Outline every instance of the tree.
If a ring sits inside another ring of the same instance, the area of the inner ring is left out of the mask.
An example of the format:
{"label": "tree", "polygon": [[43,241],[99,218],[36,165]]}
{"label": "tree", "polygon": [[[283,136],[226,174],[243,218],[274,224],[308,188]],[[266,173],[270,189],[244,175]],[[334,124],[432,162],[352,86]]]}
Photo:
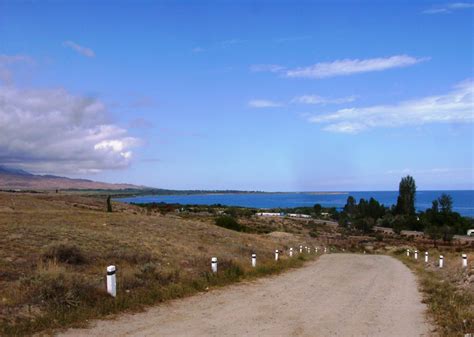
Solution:
{"label": "tree", "polygon": [[437,246],[436,242],[442,238],[442,234],[440,228],[437,226],[436,226],[429,224],[428,223],[424,230],[425,234],[427,234],[433,241],[434,247],[438,247]]}
{"label": "tree", "polygon": [[415,213],[416,184],[414,178],[408,175],[401,179],[399,186],[399,194],[396,207],[396,212],[401,215],[414,215]]}
{"label": "tree", "polygon": [[314,213],[315,211],[316,215],[320,215],[320,214],[322,210],[322,206],[319,204],[315,204],[313,208],[314,208]]}
{"label": "tree", "polygon": [[112,212],[111,196],[109,195],[107,198],[107,212]]}
{"label": "tree", "polygon": [[355,215],[355,214],[357,210],[357,204],[355,198],[351,196],[350,195],[347,199],[346,206],[345,204],[343,211],[350,215]]}
{"label": "tree", "polygon": [[452,212],[452,203],[453,205],[452,197],[449,195],[445,193],[444,193],[438,198],[438,202],[441,209],[441,212],[446,214]]}
{"label": "tree", "polygon": [[375,222],[373,218],[369,217],[362,217],[355,220],[355,228],[356,228],[364,232],[365,233],[371,232],[373,227],[375,224]]}

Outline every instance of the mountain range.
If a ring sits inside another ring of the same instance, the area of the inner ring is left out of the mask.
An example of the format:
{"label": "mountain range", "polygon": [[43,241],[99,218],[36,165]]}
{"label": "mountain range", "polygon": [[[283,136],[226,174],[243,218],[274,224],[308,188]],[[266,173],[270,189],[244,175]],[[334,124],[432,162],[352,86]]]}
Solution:
{"label": "mountain range", "polygon": [[75,179],[52,175],[38,175],[16,168],[12,168],[0,165],[0,190],[44,190],[67,189],[101,189],[111,190],[134,189],[144,189],[146,187],[129,184],[115,184],[95,181],[84,179]]}

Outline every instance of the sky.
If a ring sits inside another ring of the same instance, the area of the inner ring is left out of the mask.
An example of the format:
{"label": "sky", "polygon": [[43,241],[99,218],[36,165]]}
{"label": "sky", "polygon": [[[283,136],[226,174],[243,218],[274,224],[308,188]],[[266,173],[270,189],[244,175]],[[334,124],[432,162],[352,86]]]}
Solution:
{"label": "sky", "polygon": [[79,177],[108,182],[124,182],[169,189],[225,189],[283,191],[329,191],[396,190],[401,177],[410,174],[416,179],[418,189],[473,189],[474,101],[474,2],[384,1],[107,1],[0,1],[0,164],[27,170],[34,173]]}

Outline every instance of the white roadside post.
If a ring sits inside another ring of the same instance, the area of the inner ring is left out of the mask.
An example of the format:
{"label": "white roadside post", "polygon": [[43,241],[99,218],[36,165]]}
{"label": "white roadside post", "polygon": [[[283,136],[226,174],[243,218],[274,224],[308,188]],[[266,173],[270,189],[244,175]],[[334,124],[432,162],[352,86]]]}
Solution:
{"label": "white roadside post", "polygon": [[467,268],[468,265],[467,260],[467,256],[466,254],[462,254],[462,266],[463,268]]}
{"label": "white roadside post", "polygon": [[277,250],[275,250],[275,261],[278,261],[279,257],[279,251]]}
{"label": "white roadside post", "polygon": [[425,263],[428,263],[429,258],[429,254],[427,250],[425,253]]}
{"label": "white roadside post", "polygon": [[316,247],[315,249],[316,255],[318,252],[318,247]]}
{"label": "white roadside post", "polygon": [[443,268],[443,265],[444,259],[443,255],[440,255],[439,260],[439,268]]}
{"label": "white roadside post", "polygon": [[217,257],[212,257],[211,260],[211,269],[213,273],[217,273],[217,269],[218,265]]}
{"label": "white roadside post", "polygon": [[289,256],[292,257],[293,255],[293,248],[290,248],[289,252]]}
{"label": "white roadside post", "polygon": [[311,253],[311,249],[312,248],[308,247],[308,253]]}
{"label": "white roadside post", "polygon": [[302,252],[303,246],[301,245],[300,244],[299,251],[301,254]]}
{"label": "white roadside post", "polygon": [[256,254],[252,254],[252,260],[251,258],[252,267],[256,267]]}
{"label": "white roadside post", "polygon": [[411,256],[410,255],[410,251],[408,248],[406,252],[407,253],[407,257]]}
{"label": "white roadside post", "polygon": [[418,257],[418,252],[416,249],[414,253],[414,257],[417,261]]}
{"label": "white roadside post", "polygon": [[111,296],[116,297],[116,267],[113,265],[111,265],[107,267],[107,291]]}
{"label": "white roadside post", "polygon": [[326,253],[327,252],[327,248],[325,246],[324,248],[324,253]]}

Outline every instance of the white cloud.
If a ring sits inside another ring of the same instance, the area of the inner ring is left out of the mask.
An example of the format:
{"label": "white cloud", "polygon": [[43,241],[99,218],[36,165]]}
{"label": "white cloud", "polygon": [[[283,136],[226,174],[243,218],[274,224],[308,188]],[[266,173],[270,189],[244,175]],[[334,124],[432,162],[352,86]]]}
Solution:
{"label": "white cloud", "polygon": [[357,107],[341,109],[331,113],[308,116],[308,121],[312,123],[321,123],[327,125],[323,128],[328,131],[347,133],[357,133],[368,129],[380,127],[396,127],[410,125],[419,125],[433,123],[472,123],[474,120],[474,84],[472,80],[467,80],[455,86],[454,90],[444,95],[431,96],[413,100],[404,101],[394,105],[383,105],[357,108]]}
{"label": "white cloud", "polygon": [[422,11],[423,14],[447,14],[451,13],[455,11],[472,8],[474,8],[474,3],[460,2],[456,2],[458,3],[453,3],[447,4],[444,6],[431,8],[426,10]]}
{"label": "white cloud", "polygon": [[200,53],[205,51],[205,49],[201,47],[197,46],[199,47],[194,47],[192,50],[193,53]]}
{"label": "white cloud", "polygon": [[461,9],[474,8],[474,3],[465,3],[459,2],[457,3],[453,3],[448,5],[447,7],[453,9]]}
{"label": "white cloud", "polygon": [[335,98],[329,98],[316,95],[312,94],[314,95],[304,95],[296,97],[292,99],[292,103],[310,104],[315,105],[338,104],[340,104],[352,102],[356,100],[357,96],[353,95],[345,97]]}
{"label": "white cloud", "polygon": [[95,57],[95,52],[91,49],[80,45],[72,41],[68,40],[63,42],[63,46],[67,47],[75,51],[84,56],[89,57]]}
{"label": "white cloud", "polygon": [[254,99],[256,100],[250,100],[248,103],[249,106],[255,108],[264,108],[279,107],[283,105],[280,103],[268,100],[258,99]]}
{"label": "white cloud", "polygon": [[107,107],[100,101],[93,98],[75,96],[63,89],[20,89],[13,86],[2,86],[0,90],[0,162],[29,170],[33,172],[48,173],[90,173],[108,169],[113,169],[127,167],[130,163],[132,155],[131,148],[139,144],[139,140],[128,135],[127,130],[110,122],[107,117]]}
{"label": "white cloud", "polygon": [[311,66],[286,70],[284,73],[285,76],[295,78],[314,78],[318,79],[339,76],[343,76],[361,73],[379,71],[395,68],[407,67],[427,60],[427,58],[417,58],[406,55],[397,55],[385,58],[359,59],[348,59],[338,60],[331,62],[325,62],[317,63]]}
{"label": "white cloud", "polygon": [[428,9],[423,11],[422,13],[425,14],[446,14],[451,12],[446,8],[434,8],[432,9]]}
{"label": "white cloud", "polygon": [[256,64],[258,65],[254,65],[250,66],[250,70],[253,72],[268,72],[277,73],[282,71],[286,68],[282,66],[274,64]]}
{"label": "white cloud", "polygon": [[34,64],[34,60],[30,57],[25,55],[10,55],[0,54],[0,81],[1,81],[7,84],[12,84],[12,76],[11,69],[12,65],[17,64]]}

